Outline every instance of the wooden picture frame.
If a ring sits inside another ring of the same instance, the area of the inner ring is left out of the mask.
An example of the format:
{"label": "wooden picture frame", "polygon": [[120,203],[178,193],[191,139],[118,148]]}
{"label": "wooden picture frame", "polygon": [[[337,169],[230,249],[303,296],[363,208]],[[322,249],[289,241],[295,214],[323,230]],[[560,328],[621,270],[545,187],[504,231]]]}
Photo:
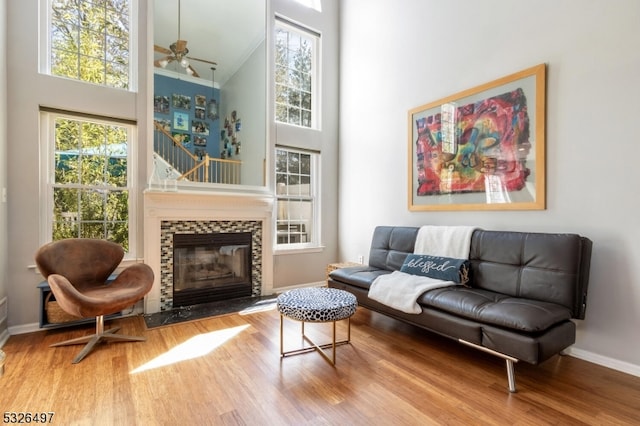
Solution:
{"label": "wooden picture frame", "polygon": [[409,124],[408,165],[408,208],[412,211],[455,210],[541,210],[546,208],[545,189],[545,106],[546,64],[541,64],[410,110],[408,116]]}

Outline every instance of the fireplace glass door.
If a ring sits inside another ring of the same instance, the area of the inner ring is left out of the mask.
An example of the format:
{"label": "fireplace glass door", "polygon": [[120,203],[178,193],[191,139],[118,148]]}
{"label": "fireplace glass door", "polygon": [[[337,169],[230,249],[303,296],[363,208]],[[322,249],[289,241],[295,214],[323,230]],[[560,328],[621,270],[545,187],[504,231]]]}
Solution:
{"label": "fireplace glass door", "polygon": [[251,271],[251,232],[230,233],[186,234],[174,234],[173,301],[174,306],[185,306],[246,296],[250,296],[252,292]]}

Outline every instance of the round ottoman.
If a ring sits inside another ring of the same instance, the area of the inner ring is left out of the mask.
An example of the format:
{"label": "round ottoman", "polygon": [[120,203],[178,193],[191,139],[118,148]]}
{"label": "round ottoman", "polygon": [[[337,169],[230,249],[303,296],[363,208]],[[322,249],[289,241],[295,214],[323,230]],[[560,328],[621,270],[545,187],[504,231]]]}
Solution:
{"label": "round ottoman", "polygon": [[[332,288],[321,288],[303,288],[290,290],[283,293],[277,297],[277,308],[280,314],[280,350],[281,356],[294,355],[316,350],[332,365],[335,365],[335,346],[350,343],[350,317],[355,313],[357,306],[356,296],[346,291]],[[301,322],[301,333],[304,340],[312,346],[284,352],[283,341],[283,317]],[[304,328],[305,322],[331,322],[333,327],[333,338],[331,343],[320,345],[315,344],[305,333]],[[348,320],[347,340],[336,342],[336,321]],[[332,348],[332,358],[328,357],[323,349]]]}

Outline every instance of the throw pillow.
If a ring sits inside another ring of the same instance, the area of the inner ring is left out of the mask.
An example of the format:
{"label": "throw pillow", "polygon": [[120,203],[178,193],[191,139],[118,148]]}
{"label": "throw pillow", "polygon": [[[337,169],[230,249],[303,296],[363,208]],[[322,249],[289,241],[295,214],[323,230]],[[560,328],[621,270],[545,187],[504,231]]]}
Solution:
{"label": "throw pillow", "polygon": [[448,281],[452,281],[456,283],[465,284],[469,281],[469,261],[465,259],[459,259],[427,255],[412,254],[408,254],[401,268],[401,272],[433,278]]}

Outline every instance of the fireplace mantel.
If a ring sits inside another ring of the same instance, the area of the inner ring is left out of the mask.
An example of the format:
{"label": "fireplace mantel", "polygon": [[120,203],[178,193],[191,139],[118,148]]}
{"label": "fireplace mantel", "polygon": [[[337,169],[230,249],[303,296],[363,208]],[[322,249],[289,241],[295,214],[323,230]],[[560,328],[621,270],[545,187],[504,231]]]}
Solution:
{"label": "fireplace mantel", "polygon": [[164,192],[160,191],[146,190],[144,194],[144,254],[145,262],[153,269],[155,276],[153,288],[145,298],[144,309],[145,313],[152,313],[161,311],[161,289],[160,285],[161,263],[161,222],[167,220],[174,220],[195,221],[199,220],[216,221],[235,220],[262,221],[263,242],[262,253],[262,284],[261,289],[262,295],[268,295],[272,293],[273,287],[273,252],[272,248],[273,234],[273,223],[272,219],[274,200],[273,196],[266,194],[219,193],[192,191]]}

